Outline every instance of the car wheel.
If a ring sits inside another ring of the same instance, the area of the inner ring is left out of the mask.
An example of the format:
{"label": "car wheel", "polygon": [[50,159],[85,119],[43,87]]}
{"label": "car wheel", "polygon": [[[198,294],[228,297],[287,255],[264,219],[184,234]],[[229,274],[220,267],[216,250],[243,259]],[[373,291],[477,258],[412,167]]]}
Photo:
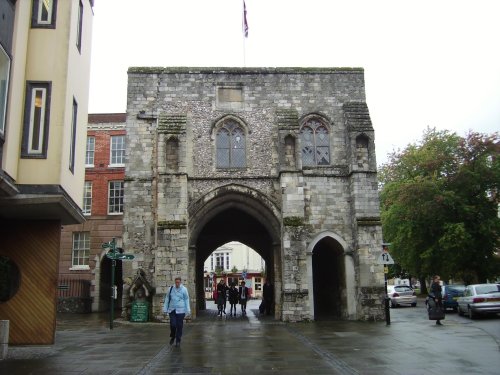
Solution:
{"label": "car wheel", "polygon": [[417,303],[412,303],[411,305],[412,307],[416,307],[417,305]]}
{"label": "car wheel", "polygon": [[457,310],[459,316],[464,316],[464,312],[461,310],[459,306],[458,305]]}
{"label": "car wheel", "polygon": [[392,298],[389,302],[389,306],[392,308],[396,308],[398,305],[392,301]]}
{"label": "car wheel", "polygon": [[468,309],[468,315],[470,319],[475,319],[476,317],[476,315],[469,306]]}

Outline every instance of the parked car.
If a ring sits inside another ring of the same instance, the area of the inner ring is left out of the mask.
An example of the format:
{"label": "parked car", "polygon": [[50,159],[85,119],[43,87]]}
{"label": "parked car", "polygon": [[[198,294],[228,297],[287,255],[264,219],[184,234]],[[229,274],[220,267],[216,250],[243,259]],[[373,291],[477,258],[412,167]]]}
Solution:
{"label": "parked car", "polygon": [[398,285],[394,286],[392,285],[388,285],[387,288],[390,307],[394,308],[400,305],[410,305],[414,308],[417,304],[417,297],[415,292],[410,286],[404,285]]}
{"label": "parked car", "polygon": [[467,314],[471,320],[480,314],[491,314],[500,313],[500,284],[475,284],[473,285],[468,285],[464,292],[464,296],[458,298],[458,313],[461,315]]}
{"label": "parked car", "polygon": [[458,301],[457,303],[458,298],[463,296],[465,291],[466,287],[465,285],[443,285],[442,288],[443,301],[443,305],[445,309],[453,309],[454,311],[458,311]]}

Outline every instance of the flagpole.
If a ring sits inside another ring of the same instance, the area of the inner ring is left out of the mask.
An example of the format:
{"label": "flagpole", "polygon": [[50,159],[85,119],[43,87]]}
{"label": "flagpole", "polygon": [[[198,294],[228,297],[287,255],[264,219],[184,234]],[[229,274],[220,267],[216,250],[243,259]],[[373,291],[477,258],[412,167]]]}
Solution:
{"label": "flagpole", "polygon": [[246,67],[246,38],[243,34],[243,67]]}
{"label": "flagpole", "polygon": [[246,7],[245,0],[243,0],[242,3],[242,16],[243,14],[242,21],[243,41],[243,67],[246,67],[246,39],[248,36],[248,25],[246,15]]}

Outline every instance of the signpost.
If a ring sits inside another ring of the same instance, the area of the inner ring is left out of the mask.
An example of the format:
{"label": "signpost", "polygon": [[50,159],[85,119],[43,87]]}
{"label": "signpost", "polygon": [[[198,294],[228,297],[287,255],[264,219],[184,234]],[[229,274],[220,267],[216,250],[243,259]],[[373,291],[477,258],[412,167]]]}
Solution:
{"label": "signpost", "polygon": [[394,259],[389,255],[388,248],[389,244],[382,244],[383,253],[377,258],[377,264],[384,265],[384,273],[385,295],[385,309],[386,321],[386,325],[391,325],[390,318],[389,299],[388,295],[387,284],[388,264],[394,264]]}
{"label": "signpost", "polygon": [[110,329],[113,330],[114,310],[114,300],[117,299],[117,289],[115,285],[115,276],[116,260],[130,260],[134,259],[134,255],[130,254],[124,254],[122,249],[116,247],[116,239],[113,237],[112,241],[106,242],[100,246],[104,249],[109,249],[108,254],[107,252],[106,257],[110,259],[112,263],[111,268],[111,290],[110,313]]}

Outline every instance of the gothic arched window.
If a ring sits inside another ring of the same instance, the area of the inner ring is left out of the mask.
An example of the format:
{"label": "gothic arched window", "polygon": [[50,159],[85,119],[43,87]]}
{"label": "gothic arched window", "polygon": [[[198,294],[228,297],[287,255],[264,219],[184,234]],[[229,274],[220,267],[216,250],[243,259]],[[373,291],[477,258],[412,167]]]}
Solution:
{"label": "gothic arched window", "polygon": [[217,168],[242,168],[246,167],[245,133],[242,127],[234,120],[226,120],[217,131],[216,136],[216,148]]}
{"label": "gothic arched window", "polygon": [[302,127],[300,133],[301,144],[302,148],[301,153],[303,166],[330,165],[330,151],[329,132],[327,127],[323,123],[316,119],[309,119]]}

